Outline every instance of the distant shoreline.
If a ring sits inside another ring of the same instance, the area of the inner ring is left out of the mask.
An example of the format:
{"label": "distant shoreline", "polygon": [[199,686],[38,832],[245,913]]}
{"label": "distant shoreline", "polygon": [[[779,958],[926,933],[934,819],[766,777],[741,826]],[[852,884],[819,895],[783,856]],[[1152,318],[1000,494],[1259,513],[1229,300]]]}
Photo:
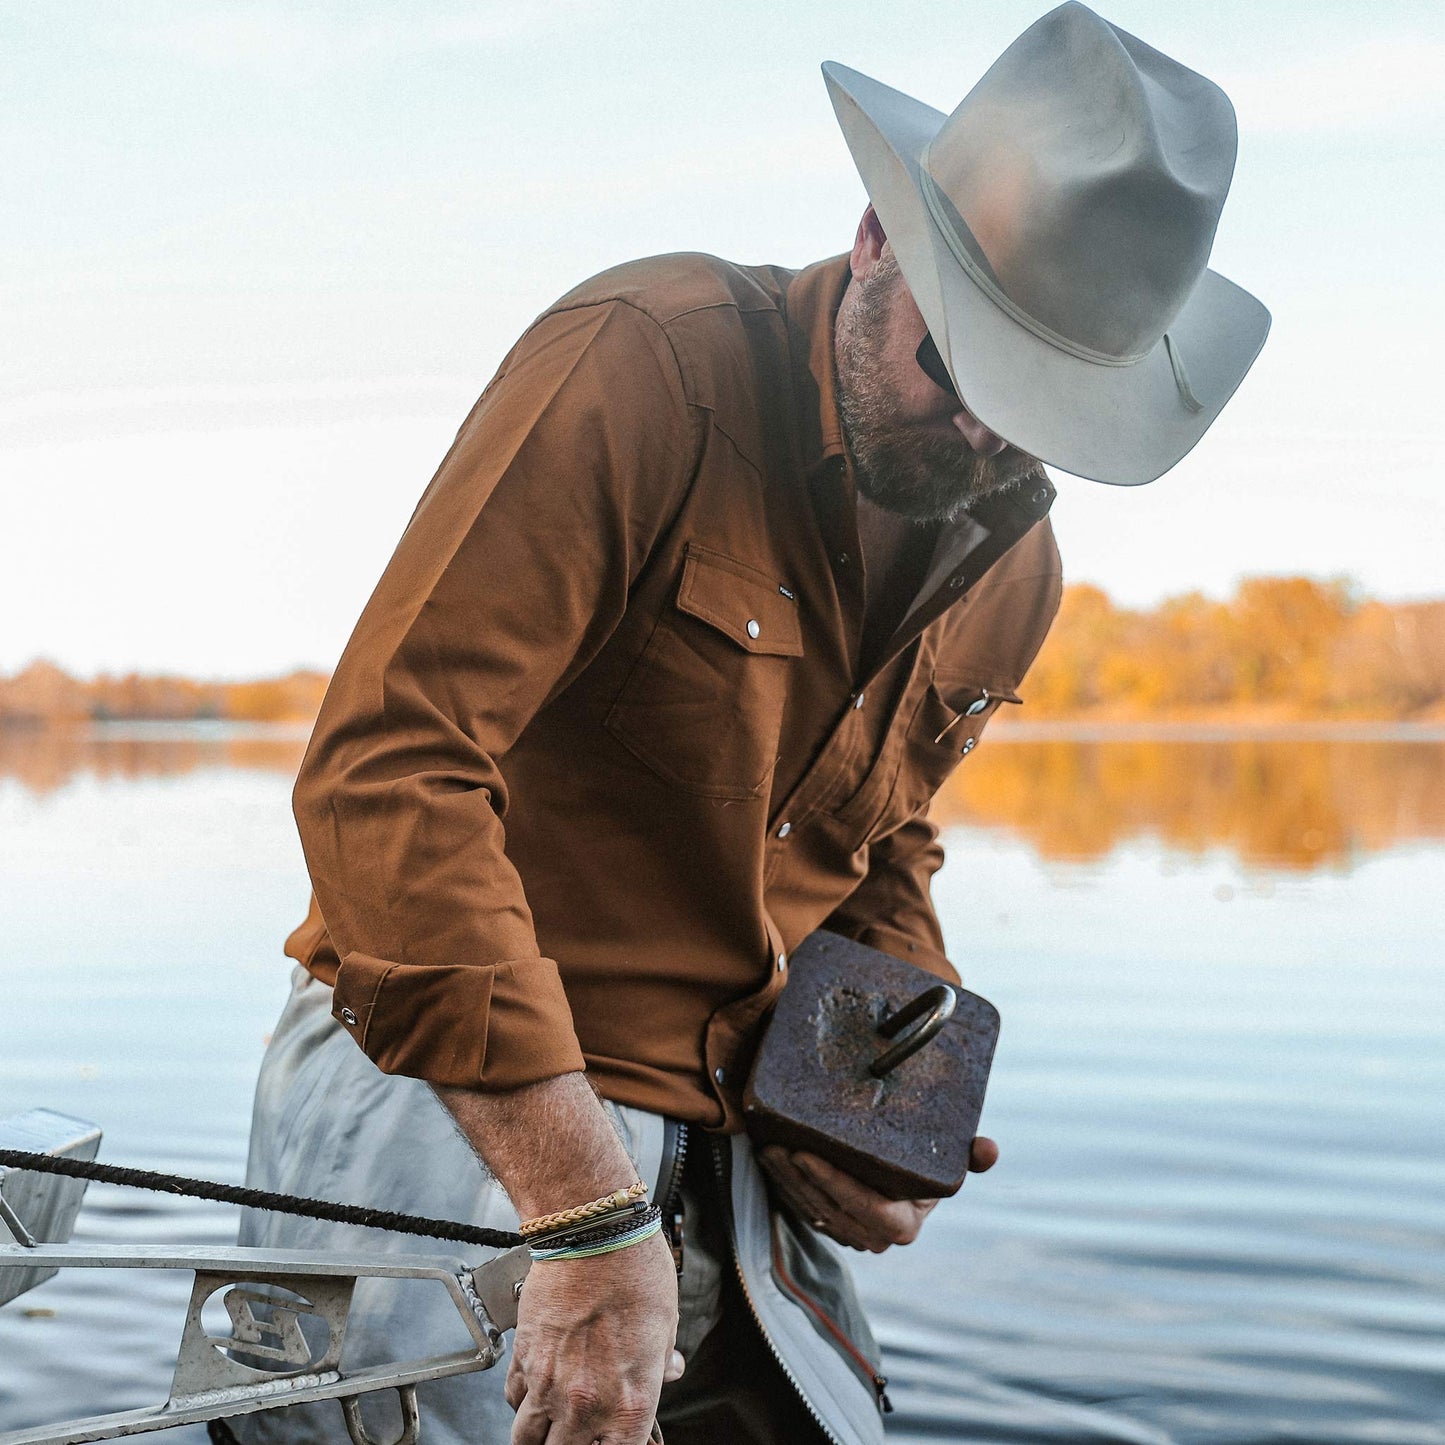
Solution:
{"label": "distant shoreline", "polygon": [[314,723],[309,720],[266,722],[211,718],[95,719],[46,721],[26,718],[22,719],[0,719],[0,746],[9,738],[30,738],[56,733],[83,740],[126,742],[138,741],[203,740],[225,741],[242,740],[307,742]]}
{"label": "distant shoreline", "polygon": [[1294,720],[1217,720],[1141,719],[1123,720],[1054,719],[1034,721],[1010,721],[987,732],[989,743],[1054,741],[1099,742],[1139,741],[1214,742],[1248,739],[1292,741],[1445,742],[1445,723],[1387,720],[1298,719]]}
{"label": "distant shoreline", "polygon": [[[993,744],[1052,741],[1097,742],[1150,741],[1173,742],[1217,742],[1243,739],[1393,742],[1445,742],[1445,722],[1354,719],[1125,719],[1065,719],[1015,720],[1011,718],[990,728],[986,739]],[[0,747],[8,739],[57,733],[98,742],[233,741],[239,740],[307,742],[313,725],[310,721],[264,722],[218,719],[117,719],[67,722],[0,721]]]}

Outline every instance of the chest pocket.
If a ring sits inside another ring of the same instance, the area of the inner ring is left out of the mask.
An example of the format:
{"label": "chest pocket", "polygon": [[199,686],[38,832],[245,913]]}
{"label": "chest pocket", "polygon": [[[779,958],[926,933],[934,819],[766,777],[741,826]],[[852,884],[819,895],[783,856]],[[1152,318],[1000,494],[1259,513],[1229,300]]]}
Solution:
{"label": "chest pocket", "polygon": [[665,611],[606,718],[606,729],[664,782],[702,796],[739,801],[762,796],[774,767],[789,677],[789,660],[804,653],[796,602],[767,573],[720,553],[690,542],[674,604]]}
{"label": "chest pocket", "polygon": [[1013,690],[988,688],[969,678],[935,676],[923,697],[908,730],[904,761],[900,771],[894,806],[889,811],[900,822],[933,797],[959,763],[975,749],[986,724],[1002,704],[1018,704],[1022,701]]}
{"label": "chest pocket", "polygon": [[986,724],[1002,703],[1019,704],[1021,700],[1013,690],[986,687],[969,677],[934,675],[909,718],[891,775],[876,780],[865,814],[858,808],[868,788],[851,804],[843,821],[852,824],[855,844],[871,841],[896,829],[935,795],[960,762],[974,750]]}

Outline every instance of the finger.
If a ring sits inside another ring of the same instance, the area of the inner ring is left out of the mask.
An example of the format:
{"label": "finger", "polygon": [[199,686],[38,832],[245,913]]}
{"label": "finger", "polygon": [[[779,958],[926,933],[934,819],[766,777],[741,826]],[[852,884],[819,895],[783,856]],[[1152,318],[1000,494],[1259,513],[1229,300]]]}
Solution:
{"label": "finger", "polygon": [[511,1445],[546,1445],[551,1422],[547,1414],[530,1397],[526,1397],[520,1403],[513,1425],[511,1436]]}
{"label": "finger", "polygon": [[878,1253],[895,1244],[907,1244],[916,1239],[924,1219],[933,1206],[935,1201],[893,1200],[815,1155],[802,1152],[794,1156],[800,1170],[833,1201],[837,1210],[856,1225],[865,1240],[864,1247]]}
{"label": "finger", "polygon": [[852,1248],[877,1252],[888,1247],[890,1240],[872,1217],[857,1214],[840,1205],[838,1201],[811,1181],[790,1162],[786,1167],[790,1202],[795,1212],[814,1227],[840,1243]]}
{"label": "finger", "polygon": [[788,1152],[780,1146],[770,1145],[759,1151],[757,1157],[760,1163],[767,1173],[772,1173],[787,1167],[789,1158]]}
{"label": "finger", "polygon": [[645,1416],[631,1411],[621,1415],[586,1411],[569,1420],[552,1421],[549,1432],[544,1438],[545,1445],[646,1445],[648,1445],[655,1416],[655,1408],[647,1411]]}
{"label": "finger", "polygon": [[992,1168],[999,1158],[999,1147],[993,1139],[985,1136],[977,1136],[973,1141],[971,1148],[969,1167],[970,1172],[982,1173]]}
{"label": "finger", "polygon": [[808,1221],[813,1227],[828,1233],[835,1238],[839,1238],[832,1225],[835,1218],[841,1226],[841,1219],[832,1200],[809,1183],[784,1154],[771,1159],[769,1172],[777,1191],[788,1210],[799,1219]]}
{"label": "finger", "polygon": [[509,1406],[516,1412],[521,1405],[527,1393],[526,1379],[514,1350],[509,1363],[504,1384],[504,1395]]}
{"label": "finger", "polygon": [[773,1171],[776,1182],[791,1199],[802,1206],[804,1212],[810,1215],[835,1215],[840,1212],[836,1202],[826,1191],[820,1188],[787,1157],[775,1162]]}
{"label": "finger", "polygon": [[669,1383],[682,1377],[685,1371],[686,1365],[685,1359],[681,1352],[675,1349],[670,1354],[668,1365],[664,1368],[663,1383]]}
{"label": "finger", "polygon": [[838,1208],[855,1217],[886,1216],[896,1212],[894,1208],[899,1201],[894,1201],[842,1170],[813,1154],[801,1152],[793,1156],[795,1163],[809,1181],[835,1201]]}

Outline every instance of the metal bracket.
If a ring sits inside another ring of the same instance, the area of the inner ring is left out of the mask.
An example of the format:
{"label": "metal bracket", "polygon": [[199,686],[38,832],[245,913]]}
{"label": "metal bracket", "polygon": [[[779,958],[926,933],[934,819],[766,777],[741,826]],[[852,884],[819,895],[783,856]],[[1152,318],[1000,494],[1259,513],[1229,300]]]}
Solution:
{"label": "metal bracket", "polygon": [[[0,1220],[14,1237],[15,1242],[23,1247],[31,1249],[36,1248],[39,1242],[30,1234],[28,1229],[0,1192]],[[2,1186],[6,1171],[0,1168],[0,1186]]]}
{"label": "metal bracket", "polygon": [[[391,1445],[417,1445],[420,1424],[415,1385],[410,1384],[397,1388],[403,1417],[403,1431]],[[342,1399],[341,1404],[348,1433],[354,1445],[376,1445],[367,1432],[361,1416],[358,1397],[353,1396]]]}
{"label": "metal bracket", "polygon": [[[170,1394],[163,1405],[0,1434],[0,1445],[79,1445],[277,1407],[333,1398],[341,1400],[354,1445],[374,1445],[361,1426],[357,1396],[392,1387],[400,1392],[405,1426],[395,1445],[416,1445],[419,1416],[414,1387],[420,1382],[489,1368],[502,1356],[502,1331],[488,1314],[472,1281],[488,1267],[474,1273],[454,1259],[442,1256],[341,1256],[306,1250],[111,1248],[105,1251],[44,1243],[34,1246],[0,1245],[0,1280],[8,1268],[191,1269],[195,1275]],[[349,1371],[343,1367],[343,1349],[353,1290],[358,1278],[429,1279],[443,1285],[469,1337],[469,1347],[452,1354],[392,1362]],[[230,1334],[212,1335],[201,1321],[202,1307],[219,1293],[230,1322]]]}

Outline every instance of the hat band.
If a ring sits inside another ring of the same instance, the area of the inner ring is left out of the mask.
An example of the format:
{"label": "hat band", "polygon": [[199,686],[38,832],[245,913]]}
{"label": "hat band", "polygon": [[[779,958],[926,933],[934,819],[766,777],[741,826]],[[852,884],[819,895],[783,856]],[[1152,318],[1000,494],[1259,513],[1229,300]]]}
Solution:
{"label": "hat band", "polygon": [[1090,348],[1062,335],[1030,315],[1009,298],[973,257],[958,234],[958,221],[948,214],[954,209],[939,190],[929,170],[931,141],[924,149],[920,159],[920,189],[929,213],[951,252],[969,277],[989,299],[1012,319],[1043,341],[1081,360],[1105,366],[1124,367],[1136,364],[1151,353],[1153,346],[1141,352],[1121,357]]}

